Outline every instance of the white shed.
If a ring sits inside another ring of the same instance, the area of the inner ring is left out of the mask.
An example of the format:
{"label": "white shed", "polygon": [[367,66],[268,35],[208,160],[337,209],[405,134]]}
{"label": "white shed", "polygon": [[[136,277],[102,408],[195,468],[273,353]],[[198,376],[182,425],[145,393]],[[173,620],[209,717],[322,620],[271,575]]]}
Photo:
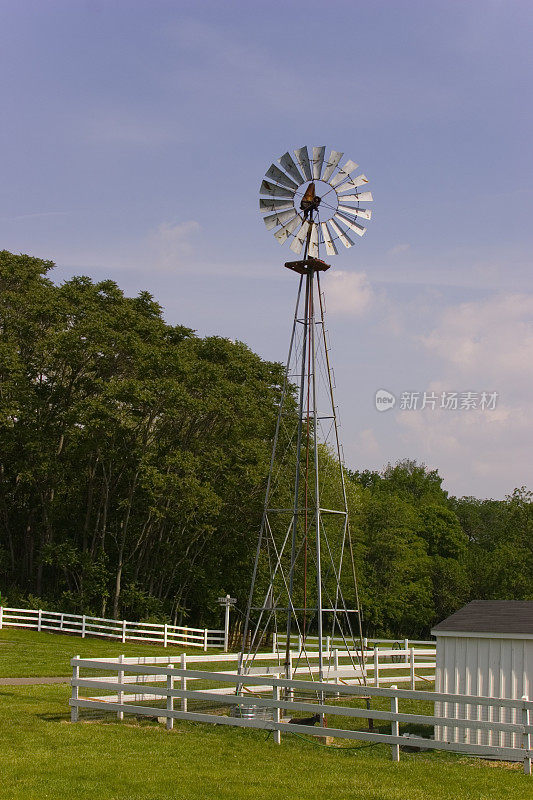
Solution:
{"label": "white shed", "polygon": [[[490,697],[519,699],[533,695],[533,601],[472,601],[433,628],[432,633],[436,638],[436,691]],[[443,741],[521,747],[520,735],[497,732],[435,726],[435,738]],[[435,716],[454,718],[487,720],[490,709],[485,706],[435,703]],[[491,717],[492,721],[519,722],[516,709],[500,709],[500,718]]]}

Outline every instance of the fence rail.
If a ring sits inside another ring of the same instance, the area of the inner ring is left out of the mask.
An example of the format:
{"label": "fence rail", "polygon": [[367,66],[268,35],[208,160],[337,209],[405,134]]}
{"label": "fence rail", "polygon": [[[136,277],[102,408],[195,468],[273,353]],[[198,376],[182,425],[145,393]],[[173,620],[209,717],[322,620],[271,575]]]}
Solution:
{"label": "fence rail", "polygon": [[[115,712],[121,720],[124,714],[155,717],[165,721],[167,728],[172,729],[174,719],[273,730],[276,743],[280,743],[282,733],[297,733],[390,744],[393,761],[399,761],[401,744],[422,749],[435,749],[523,762],[525,773],[531,774],[533,722],[533,702],[525,698],[517,700],[400,689],[395,686],[383,688],[341,683],[338,675],[333,683],[280,677],[276,674],[238,674],[234,672],[187,668],[187,663],[213,662],[218,656],[193,657],[182,654],[178,666],[169,659],[165,665],[160,658],[147,663],[148,659],[72,659],[71,721],[78,722],[80,708]],[[521,746],[497,746],[400,736],[400,724],[419,724],[450,728],[465,728],[483,731],[492,730],[520,736]],[[472,705],[488,707],[490,720],[476,720],[439,715],[401,713],[398,706],[401,701],[414,699],[463,707]],[[325,726],[325,714],[329,717],[340,716],[354,720],[366,719],[390,723],[391,733]],[[341,704],[342,700],[355,697],[390,699],[390,712]],[[319,716],[321,723],[319,727],[288,722],[288,718],[297,716],[296,711]],[[522,721],[513,723],[493,721],[502,709],[517,709]],[[102,677],[81,677],[80,669],[112,671],[113,675]],[[205,710],[206,701],[215,706],[231,708],[238,716]],[[92,696],[80,697],[80,690],[89,690]],[[198,689],[191,688],[193,681],[203,681]],[[333,695],[335,705],[324,702]],[[113,694],[94,696],[104,690]],[[271,718],[260,717],[260,712],[268,713]],[[272,659],[272,654],[262,654],[266,658]],[[189,703],[198,705],[191,710]],[[229,657],[218,657],[228,662]]]}
{"label": "fence rail", "polygon": [[119,640],[124,643],[130,641],[160,644],[165,648],[169,645],[200,648],[205,651],[209,648],[227,648],[227,637],[223,630],[177,626],[153,623],[118,620],[37,609],[27,609],[0,607],[0,626],[29,628],[41,631],[53,631],[63,633],[78,634],[82,637],[101,637]]}

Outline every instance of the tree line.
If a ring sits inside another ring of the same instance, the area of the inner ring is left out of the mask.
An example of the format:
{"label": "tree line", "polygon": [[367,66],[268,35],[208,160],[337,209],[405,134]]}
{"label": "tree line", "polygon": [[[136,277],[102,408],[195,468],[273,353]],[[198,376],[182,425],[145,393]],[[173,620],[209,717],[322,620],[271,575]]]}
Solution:
{"label": "tree line", "polygon": [[[49,278],[52,262],[2,251],[0,257],[0,588],[4,604],[38,606],[98,615],[219,626],[218,595],[230,591],[243,609],[249,585],[283,373],[282,365],[262,360],[244,344],[213,336],[202,338],[186,327],[168,325],[156,300],[146,291],[131,299],[111,280],[96,282],[87,277],[75,277],[58,286]],[[502,501],[449,497],[437,472],[409,460],[378,471],[347,471],[348,494],[366,635],[423,635],[441,618],[472,598],[533,599],[533,497],[524,487]]]}

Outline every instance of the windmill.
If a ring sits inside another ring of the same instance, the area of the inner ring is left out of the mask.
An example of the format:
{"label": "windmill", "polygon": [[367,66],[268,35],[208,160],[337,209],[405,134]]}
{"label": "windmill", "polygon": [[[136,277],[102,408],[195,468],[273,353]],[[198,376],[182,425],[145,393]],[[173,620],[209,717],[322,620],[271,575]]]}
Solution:
{"label": "windmill", "polygon": [[[353,545],[348,514],[348,502],[334,393],[334,382],[325,322],[325,303],[319,275],[331,268],[320,257],[322,247],[328,255],[336,255],[339,242],[347,248],[353,246],[352,233],[362,236],[366,229],[358,220],[371,218],[371,212],[360,205],[373,200],[370,191],[358,191],[369,182],[363,174],[352,177],[358,165],[349,159],[340,166],[344,153],[332,150],[325,159],[326,147],[313,147],[311,157],[306,146],[284,154],[268,170],[261,184],[259,204],[267,230],[272,230],[279,243],[290,242],[290,249],[299,258],[284,265],[299,275],[296,305],[271,457],[263,511],[245,619],[239,672],[248,673],[260,648],[273,641],[279,663],[284,663],[287,678],[305,669],[323,681],[333,667],[331,641],[336,640],[349,655],[354,667],[363,667],[362,632]],[[318,669],[311,669],[311,660],[318,656]],[[291,656],[294,647],[297,653],[296,664]]]}

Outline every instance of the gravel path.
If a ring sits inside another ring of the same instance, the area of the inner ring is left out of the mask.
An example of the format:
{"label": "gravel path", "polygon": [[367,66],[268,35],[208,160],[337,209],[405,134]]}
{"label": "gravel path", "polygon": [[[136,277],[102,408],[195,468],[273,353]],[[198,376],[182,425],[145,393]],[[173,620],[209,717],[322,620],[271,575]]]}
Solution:
{"label": "gravel path", "polygon": [[65,677],[30,677],[8,678],[0,678],[0,686],[36,685],[43,684],[48,684],[69,683],[72,676],[67,676]]}

